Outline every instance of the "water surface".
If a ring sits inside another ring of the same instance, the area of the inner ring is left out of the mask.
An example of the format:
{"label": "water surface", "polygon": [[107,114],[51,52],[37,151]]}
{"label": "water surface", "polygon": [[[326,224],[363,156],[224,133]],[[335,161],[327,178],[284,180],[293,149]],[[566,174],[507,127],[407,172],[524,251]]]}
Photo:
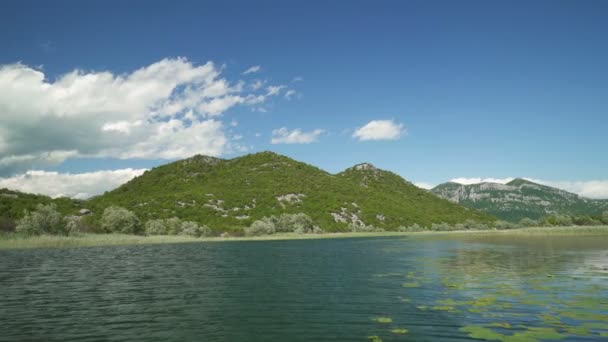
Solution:
{"label": "water surface", "polygon": [[471,339],[513,341],[538,341],[554,339],[592,341],[608,340],[608,237],[546,237],[478,235],[468,238],[450,236],[441,237],[394,237],[275,241],[209,242],[158,245],[0,251],[0,340],[15,341],[365,341],[374,336],[384,341],[466,341]]}

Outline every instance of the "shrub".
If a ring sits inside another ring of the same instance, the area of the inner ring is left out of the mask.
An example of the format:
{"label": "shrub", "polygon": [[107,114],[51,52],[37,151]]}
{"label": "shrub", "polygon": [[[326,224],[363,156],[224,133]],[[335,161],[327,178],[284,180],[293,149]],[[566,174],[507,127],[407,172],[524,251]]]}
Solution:
{"label": "shrub", "polygon": [[276,232],[289,232],[304,233],[308,233],[312,232],[314,228],[314,224],[312,218],[302,212],[297,214],[282,214],[277,218],[273,216],[271,219],[275,225]]}
{"label": "shrub", "polygon": [[206,236],[210,236],[212,232],[211,229],[206,226],[199,226],[196,222],[190,221],[184,221],[181,225],[181,230],[180,234],[185,235],[197,237]]}
{"label": "shrub", "polygon": [[352,232],[356,232],[361,233],[361,232],[365,233],[374,232],[383,232],[384,230],[385,229],[375,227],[371,225],[360,224],[350,223],[348,226],[350,231]]}
{"label": "shrub", "polygon": [[153,220],[148,220],[145,224],[145,226],[144,231],[146,235],[165,235],[169,234],[166,223],[166,220],[159,219],[155,219]]}
{"label": "shrub", "polygon": [[140,227],[140,221],[134,213],[124,208],[115,206],[111,206],[104,210],[101,220],[101,228],[107,232],[129,234],[133,234],[138,232]]}
{"label": "shrub", "polygon": [[167,234],[176,235],[180,233],[181,233],[182,223],[182,222],[179,218],[175,217],[168,219],[166,219],[164,223],[165,223]]}
{"label": "shrub", "polygon": [[271,218],[264,217],[263,219],[254,221],[250,226],[245,228],[244,231],[246,236],[253,236],[266,235],[275,234],[276,230],[275,224]]}
{"label": "shrub", "polygon": [[497,229],[503,230],[506,229],[511,229],[516,228],[516,225],[510,222],[499,220],[494,223],[494,227]]}
{"label": "shrub", "polygon": [[571,217],[567,215],[551,215],[553,216],[548,216],[544,218],[542,222],[544,224],[542,225],[553,226],[569,226],[573,225],[573,221]]}
{"label": "shrub", "polygon": [[78,216],[67,216],[64,218],[65,224],[65,230],[68,235],[72,235],[81,233],[85,230],[82,221],[82,217]]}
{"label": "shrub", "polygon": [[444,222],[438,224],[436,223],[434,223],[432,224],[430,229],[434,231],[447,231],[452,230],[452,227],[448,224]]}
{"label": "shrub", "polygon": [[34,212],[29,212],[26,211],[24,217],[18,221],[15,230],[19,233],[31,235],[35,235],[47,233],[48,234],[66,234],[66,229],[65,224],[60,213],[56,209],[56,204],[45,205],[39,204]]}
{"label": "shrub", "polygon": [[524,227],[531,227],[538,226],[539,224],[538,222],[532,219],[528,218],[524,218],[520,220],[519,225],[519,226]]}
{"label": "shrub", "polygon": [[415,223],[412,225],[407,227],[403,226],[400,227],[399,226],[398,231],[403,232],[417,232],[425,230],[423,226],[422,228],[419,224]]}
{"label": "shrub", "polygon": [[0,233],[5,232],[14,232],[15,230],[16,224],[14,220],[8,217],[6,217],[2,216],[1,218],[0,216]]}

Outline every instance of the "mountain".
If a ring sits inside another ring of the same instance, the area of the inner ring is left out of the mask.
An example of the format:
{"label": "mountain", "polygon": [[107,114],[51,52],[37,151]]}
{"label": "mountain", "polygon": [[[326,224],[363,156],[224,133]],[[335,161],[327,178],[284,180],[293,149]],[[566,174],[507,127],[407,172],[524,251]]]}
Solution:
{"label": "mountain", "polygon": [[608,200],[596,200],[585,198],[563,190],[535,183],[524,179],[519,178],[505,184],[493,183],[483,183],[464,185],[452,182],[443,183],[430,190],[438,196],[468,207],[480,210],[504,220],[513,221],[518,221],[524,218],[538,219],[548,215],[558,214],[573,215],[598,215],[608,209]]}
{"label": "mountain", "polygon": [[415,186],[393,173],[378,169],[367,163],[357,165],[337,174],[332,174],[310,165],[270,152],[262,152],[227,160],[198,155],[193,157],[154,168],[114,190],[89,200],[87,204],[97,218],[106,206],[119,205],[133,211],[144,221],[148,219],[178,217],[184,220],[193,220],[217,230],[238,230],[265,216],[276,215],[283,213],[306,213],[325,230],[332,231],[346,230],[349,223],[371,225],[387,229],[394,229],[416,223],[427,226],[433,223],[456,223],[472,220],[483,222],[494,221],[491,216],[447,201]]}

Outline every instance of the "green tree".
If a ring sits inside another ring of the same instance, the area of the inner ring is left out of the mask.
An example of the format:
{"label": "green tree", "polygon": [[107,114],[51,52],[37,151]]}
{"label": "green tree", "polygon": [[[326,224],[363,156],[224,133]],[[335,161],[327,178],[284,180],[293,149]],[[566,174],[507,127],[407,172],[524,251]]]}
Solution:
{"label": "green tree", "polygon": [[133,234],[138,232],[140,228],[140,221],[134,213],[124,208],[115,206],[111,206],[104,210],[101,220],[101,228],[107,232],[129,234]]}
{"label": "green tree", "polygon": [[30,212],[26,211],[24,217],[17,221],[16,232],[30,235],[49,234],[66,234],[66,227],[61,215],[57,210],[55,204],[44,205],[39,204],[34,211]]}

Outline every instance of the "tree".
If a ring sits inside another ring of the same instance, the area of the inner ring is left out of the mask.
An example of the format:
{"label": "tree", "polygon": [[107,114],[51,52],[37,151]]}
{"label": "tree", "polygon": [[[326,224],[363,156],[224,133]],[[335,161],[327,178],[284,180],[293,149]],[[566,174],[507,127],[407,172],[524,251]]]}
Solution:
{"label": "tree", "polygon": [[538,222],[532,219],[528,218],[524,218],[520,220],[519,225],[522,227],[531,227],[538,226]]}
{"label": "tree", "polygon": [[140,228],[140,221],[134,213],[124,208],[115,206],[111,206],[104,210],[101,220],[101,228],[107,232],[129,234],[133,234],[138,232]]}
{"label": "tree", "polygon": [[245,235],[250,236],[268,235],[273,234],[276,232],[275,224],[271,218],[264,217],[263,219],[254,221],[251,226],[244,228]]}
{"label": "tree", "polygon": [[605,224],[608,224],[608,211],[604,211],[602,215],[601,221]]}
{"label": "tree", "polygon": [[204,225],[203,226],[199,226],[196,222],[190,221],[189,221],[182,222],[180,235],[185,235],[197,237],[206,236],[210,236],[212,233],[211,229]]}
{"label": "tree", "polygon": [[167,227],[165,223],[165,220],[159,219],[155,219],[153,220],[149,220],[145,223],[145,227],[144,230],[146,235],[164,235],[168,234]]}
{"label": "tree", "polygon": [[56,205],[54,204],[45,205],[39,204],[34,212],[29,212],[26,211],[24,217],[17,222],[16,232],[30,235],[49,234],[66,234],[66,229],[65,224],[60,213],[56,209]]}

